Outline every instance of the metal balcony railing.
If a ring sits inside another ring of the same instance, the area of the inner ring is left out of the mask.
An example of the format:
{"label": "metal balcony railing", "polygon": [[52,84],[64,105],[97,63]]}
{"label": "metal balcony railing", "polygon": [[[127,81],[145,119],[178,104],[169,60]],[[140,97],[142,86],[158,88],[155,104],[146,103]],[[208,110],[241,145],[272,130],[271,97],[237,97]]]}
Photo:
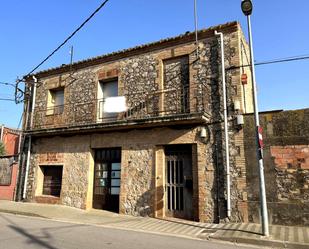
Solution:
{"label": "metal balcony railing", "polygon": [[[203,99],[197,94],[190,93],[189,88],[185,88],[181,89],[171,89],[153,92],[151,93],[134,93],[134,96],[126,96],[127,110],[121,113],[103,113],[105,100],[103,99],[94,99],[88,102],[73,102],[58,106],[54,106],[46,108],[35,108],[33,115],[33,123],[32,128],[28,126],[26,130],[37,129],[42,129],[64,127],[70,127],[84,125],[89,125],[99,123],[108,123],[129,120],[146,119],[158,117],[173,116],[183,114],[195,113],[204,111],[204,106]],[[190,98],[190,94],[195,96]]]}

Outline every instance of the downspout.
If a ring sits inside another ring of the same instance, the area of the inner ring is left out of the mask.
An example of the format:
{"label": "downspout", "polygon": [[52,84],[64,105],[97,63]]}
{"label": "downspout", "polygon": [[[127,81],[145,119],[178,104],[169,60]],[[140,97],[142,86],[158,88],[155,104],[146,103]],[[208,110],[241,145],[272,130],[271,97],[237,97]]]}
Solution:
{"label": "downspout", "polygon": [[[26,168],[25,175],[23,193],[23,199],[27,198],[26,197],[26,194],[28,177],[30,162],[31,150],[31,146],[32,138],[30,134],[29,136],[28,144],[27,157]],[[33,86],[32,99],[31,111],[30,122],[30,129],[32,129],[33,123],[33,115],[34,111],[36,94],[37,79],[34,75],[33,77],[34,82]]]}
{"label": "downspout", "polygon": [[24,167],[25,160],[24,151],[26,136],[25,134],[24,136],[24,131],[27,129],[28,125],[29,114],[30,106],[30,98],[28,98],[27,104],[23,111],[25,113],[22,124],[22,139],[20,147],[19,162],[20,163],[18,180],[17,185],[18,187],[16,199],[17,201],[21,201],[23,196],[22,194],[23,190],[22,186],[23,182],[22,181],[23,173],[25,172]]}
{"label": "downspout", "polygon": [[13,200],[16,201],[18,197],[17,198],[18,194],[18,185],[20,181],[21,162],[21,148],[22,142],[21,144],[22,140],[22,132],[19,133],[18,148],[18,160],[17,162],[18,166],[18,170],[17,172],[18,176],[15,187],[14,188],[14,193]]}
{"label": "downspout", "polygon": [[5,125],[1,125],[1,130],[0,141],[4,140],[3,139],[4,127],[4,126]]}
{"label": "downspout", "polygon": [[215,29],[215,34],[216,36],[220,36],[221,50],[221,58],[222,78],[223,97],[224,113],[224,125],[225,143],[225,147],[226,167],[226,175],[227,195],[227,217],[231,217],[231,199],[230,178],[230,172],[229,145],[228,130],[227,109],[226,85],[225,74],[225,67],[224,48],[224,44],[223,33],[221,32],[217,32]]}

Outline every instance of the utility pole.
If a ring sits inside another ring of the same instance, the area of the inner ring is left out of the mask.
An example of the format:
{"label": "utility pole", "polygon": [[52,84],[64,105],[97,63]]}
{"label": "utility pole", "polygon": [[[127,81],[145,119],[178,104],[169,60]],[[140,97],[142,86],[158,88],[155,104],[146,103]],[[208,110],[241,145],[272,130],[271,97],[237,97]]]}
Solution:
{"label": "utility pole", "polygon": [[196,0],[194,0],[194,15],[195,31],[196,47],[196,56],[198,59],[199,55],[199,51],[198,38],[198,25],[197,10],[197,4]]}
{"label": "utility pole", "polygon": [[251,73],[251,77],[253,86],[252,90],[253,94],[255,126],[256,132],[256,148],[259,170],[259,180],[260,198],[261,218],[262,228],[262,232],[264,236],[269,236],[269,230],[268,217],[267,206],[266,193],[264,176],[263,153],[263,146],[261,142],[261,130],[259,120],[259,116],[257,98],[257,93],[255,73],[254,57],[253,50],[252,32],[251,27],[251,22],[250,17],[253,9],[253,5],[251,0],[242,0],[241,7],[242,11],[247,17],[248,31],[249,39],[250,55]]}

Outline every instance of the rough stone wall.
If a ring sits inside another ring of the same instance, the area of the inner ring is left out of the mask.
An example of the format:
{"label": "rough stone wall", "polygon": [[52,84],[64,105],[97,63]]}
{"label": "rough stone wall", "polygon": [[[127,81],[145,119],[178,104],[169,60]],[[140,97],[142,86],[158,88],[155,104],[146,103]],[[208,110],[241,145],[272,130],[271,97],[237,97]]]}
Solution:
{"label": "rough stone wall", "polygon": [[[34,120],[34,128],[42,128],[46,127],[82,124],[96,121],[96,107],[97,77],[93,69],[86,69],[81,71],[73,72],[70,74],[61,75],[53,78],[43,79],[38,85],[36,94],[36,98]],[[46,115],[47,113],[46,109],[49,108],[47,104],[48,102],[48,91],[51,89],[57,89],[60,88],[64,88],[64,104],[65,104],[63,113],[58,115]]]}
{"label": "rough stone wall", "polygon": [[[262,114],[260,118],[261,124],[264,130],[263,135],[265,147],[264,150],[264,160],[266,189],[269,218],[271,224],[295,225],[305,226],[309,225],[309,108],[302,110],[275,112]],[[259,188],[257,162],[255,149],[254,126],[254,120],[252,115],[245,117],[245,126],[244,126],[248,192],[249,220],[253,222],[259,222],[259,191],[255,191]]]}
{"label": "rough stone wall", "polygon": [[[164,171],[165,163],[156,162],[154,157],[157,146],[161,146],[165,144],[196,144],[199,150],[195,152],[196,157],[193,169],[195,173],[194,179],[195,185],[195,195],[193,198],[196,219],[212,222],[213,214],[207,216],[203,213],[204,209],[213,211],[211,206],[207,206],[206,200],[211,199],[211,196],[204,196],[201,199],[196,193],[202,192],[205,187],[206,178],[202,173],[206,167],[210,167],[211,161],[207,158],[211,157],[206,150],[206,144],[198,138],[200,128],[183,127],[183,129],[163,128],[148,129],[143,131],[135,130],[119,132],[100,133],[96,133],[89,135],[79,135],[68,137],[59,137],[39,138],[34,141],[33,148],[33,154],[31,158],[31,166],[29,172],[27,198],[30,201],[40,201],[41,196],[38,192],[40,181],[38,178],[38,172],[39,166],[52,165],[63,165],[63,177],[61,194],[58,203],[79,208],[90,208],[92,204],[92,181],[88,176],[92,174],[89,165],[91,152],[97,148],[116,147],[122,147],[121,172],[120,212],[125,214],[147,216],[154,216],[156,209],[155,197],[159,188],[156,172],[156,168],[160,168]],[[204,208],[199,210],[199,206]]]}
{"label": "rough stone wall", "polygon": [[[211,216],[214,222],[220,220],[224,222],[232,221],[235,222],[242,222],[247,221],[246,190],[244,153],[243,134],[238,128],[234,120],[236,114],[245,112],[244,108],[236,111],[234,107],[234,100],[243,101],[240,79],[240,73],[239,69],[226,71],[228,118],[229,141],[230,151],[231,197],[232,216],[227,220],[226,201],[226,168],[223,117],[223,103],[221,65],[221,57],[219,43],[217,38],[210,38],[200,45],[201,61],[193,63],[194,72],[193,78],[197,79],[196,88],[197,104],[199,109],[204,107],[204,111],[209,114],[209,119],[211,124],[208,128],[210,134],[209,141],[211,145],[208,149],[213,165],[207,168],[205,173],[208,179],[206,186],[206,191],[214,197],[207,200],[208,204],[214,212]],[[233,33],[224,36],[225,67],[228,68],[239,63],[239,39],[239,34]],[[211,210],[205,210],[207,214]]]}
{"label": "rough stone wall", "polygon": [[157,58],[153,55],[142,55],[144,56],[135,57],[124,60],[121,64],[120,75],[120,80],[123,86],[123,95],[126,96],[128,109],[132,111],[130,113],[130,118],[140,116],[147,117],[147,113],[151,114],[159,110],[157,96],[150,95],[158,90],[158,84],[157,80],[158,74],[158,69],[157,69],[159,62]]}
{"label": "rough stone wall", "polygon": [[[190,101],[190,112],[203,112],[207,118],[205,125],[208,130],[209,138],[197,147],[198,176],[199,182],[196,191],[197,207],[200,220],[209,222],[216,221],[218,217],[226,222],[226,200],[225,167],[223,133],[223,106],[220,57],[220,49],[218,39],[214,37],[199,41],[200,59],[196,58],[195,43],[190,43],[154,51],[145,55],[139,55],[75,72],[71,77],[65,75],[48,79],[42,79],[43,84],[38,88],[36,106],[42,109],[46,108],[48,89],[65,86],[65,102],[75,107],[65,108],[64,114],[60,116],[57,122],[61,125],[72,124],[83,124],[95,119],[96,109],[95,102],[98,80],[103,80],[111,75],[118,77],[119,85],[119,94],[127,97],[128,106],[132,113],[125,118],[147,117],[173,107],[174,96],[160,93],[172,87],[177,87],[185,81],[189,80],[189,87],[188,97]],[[239,69],[226,71],[229,120],[230,152],[232,180],[232,201],[233,213],[232,221],[245,221],[245,207],[241,207],[242,203],[246,198],[246,184],[243,180],[245,173],[243,169],[243,154],[242,133],[238,132],[233,120],[236,113],[233,102],[237,99],[242,101],[242,94]],[[170,139],[174,133],[163,133],[164,139],[159,140],[159,133],[155,133],[146,139],[142,130],[135,137],[113,134],[114,137],[105,138],[99,137],[103,142],[99,143],[101,147],[121,146],[132,158],[132,172],[126,172],[135,178],[145,168],[150,169],[145,162],[153,157],[152,153],[155,149],[155,140],[160,145],[175,143],[175,141],[191,143],[197,143],[199,135],[199,129],[189,135],[191,139]],[[152,189],[148,189],[152,183],[149,177],[154,175],[149,173],[138,190],[131,190],[130,184],[122,191],[129,191],[128,195],[122,196],[122,203],[127,205],[121,207],[123,213],[134,214],[146,214],[153,213],[153,205],[148,205]],[[226,68],[240,64],[239,39],[239,32],[228,33],[224,34],[225,58],[225,64]],[[45,111],[35,113],[35,122],[38,127],[43,124],[56,121],[49,121]],[[75,101],[89,103],[89,105],[76,106]],[[140,195],[143,191],[150,194],[141,199]],[[188,66],[188,75],[183,75],[180,71],[186,71]],[[79,153],[80,163],[86,161]],[[65,204],[80,206],[76,204],[70,204],[69,199]],[[164,62],[169,62],[164,71]],[[117,142],[120,136],[124,142]],[[34,152],[39,153],[39,145]],[[67,153],[65,148],[58,149]],[[48,141],[45,146],[48,152]],[[124,167],[130,168],[125,162]],[[85,142],[89,137],[84,136]],[[68,145],[70,140],[66,137]],[[138,154],[140,149],[143,154]],[[76,194],[80,190],[74,190]],[[146,145],[152,141],[150,146]],[[132,146],[132,151],[128,150]],[[108,73],[110,69],[112,73]]]}
{"label": "rough stone wall", "polygon": [[154,195],[153,168],[153,153],[152,149],[147,148],[137,147],[138,148],[133,148],[126,151],[126,157],[128,160],[128,166],[124,168],[124,172],[127,176],[127,181],[125,187],[123,188],[126,193],[126,201],[123,205],[127,214],[146,216],[152,216],[154,212],[154,208],[153,201]]}
{"label": "rough stone wall", "polygon": [[56,137],[52,139],[47,139],[41,138],[34,141],[32,148],[31,165],[29,173],[27,188],[27,199],[33,201],[35,200],[35,196],[41,196],[42,194],[36,194],[38,181],[38,171],[40,166],[45,166],[62,165],[63,167],[61,192],[60,199],[60,203],[73,207],[85,209],[86,207],[86,202],[88,182],[89,157],[90,155],[89,144],[81,142],[78,138],[69,139],[64,137]]}

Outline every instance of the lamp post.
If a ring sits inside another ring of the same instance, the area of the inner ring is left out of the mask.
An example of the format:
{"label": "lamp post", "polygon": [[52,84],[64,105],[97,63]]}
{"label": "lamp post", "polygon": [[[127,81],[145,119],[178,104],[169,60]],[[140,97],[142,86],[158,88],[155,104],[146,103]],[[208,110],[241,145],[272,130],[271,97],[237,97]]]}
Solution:
{"label": "lamp post", "polygon": [[256,147],[259,169],[259,178],[260,200],[261,218],[262,228],[262,232],[264,236],[269,236],[268,216],[267,209],[266,195],[264,175],[263,154],[263,146],[261,140],[261,130],[259,122],[259,117],[257,100],[255,72],[254,58],[253,49],[252,39],[251,22],[250,17],[253,9],[253,5],[251,0],[242,0],[241,4],[241,8],[245,16],[247,16],[248,31],[250,52],[251,76],[253,87],[252,89],[253,97],[255,123],[256,133],[256,139],[257,149]]}

